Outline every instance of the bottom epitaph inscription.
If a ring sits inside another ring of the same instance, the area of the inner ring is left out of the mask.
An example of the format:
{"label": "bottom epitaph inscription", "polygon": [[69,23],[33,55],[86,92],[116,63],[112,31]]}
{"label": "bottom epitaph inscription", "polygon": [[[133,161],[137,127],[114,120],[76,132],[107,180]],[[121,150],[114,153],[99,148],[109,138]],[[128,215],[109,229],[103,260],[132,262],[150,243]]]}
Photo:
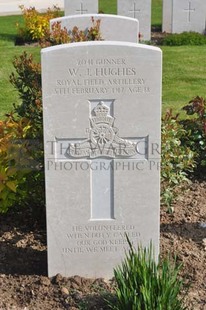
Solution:
{"label": "bottom epitaph inscription", "polygon": [[72,246],[61,249],[63,254],[88,253],[114,252],[120,252],[124,251],[128,248],[128,244],[126,238],[126,233],[129,238],[132,244],[136,244],[138,239],[141,237],[138,231],[138,228],[133,225],[105,225],[91,226],[88,225],[84,226],[73,226],[70,232],[67,233],[68,244],[72,242]]}

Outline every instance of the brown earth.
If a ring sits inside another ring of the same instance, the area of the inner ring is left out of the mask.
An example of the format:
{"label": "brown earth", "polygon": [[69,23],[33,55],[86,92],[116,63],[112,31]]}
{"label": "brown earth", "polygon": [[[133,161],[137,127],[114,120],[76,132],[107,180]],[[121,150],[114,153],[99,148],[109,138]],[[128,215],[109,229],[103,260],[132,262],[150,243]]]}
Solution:
{"label": "brown earth", "polygon": [[[110,292],[113,292],[114,285],[112,281],[106,282],[102,279],[86,279],[75,276],[71,278],[66,278],[58,275],[53,278],[47,278],[46,230],[33,223],[31,214],[28,211],[24,210],[15,214],[0,215],[0,310],[35,310],[68,309],[72,310],[79,309],[95,310],[108,309],[104,300],[105,295],[110,297]],[[194,181],[188,190],[174,206],[174,213],[170,215],[164,207],[161,211],[161,256],[163,257],[170,253],[174,256],[176,252],[178,262],[183,264],[182,276],[184,276],[186,283],[190,285],[186,298],[187,305],[187,309],[196,310],[206,310],[206,194],[206,181],[199,182]]]}

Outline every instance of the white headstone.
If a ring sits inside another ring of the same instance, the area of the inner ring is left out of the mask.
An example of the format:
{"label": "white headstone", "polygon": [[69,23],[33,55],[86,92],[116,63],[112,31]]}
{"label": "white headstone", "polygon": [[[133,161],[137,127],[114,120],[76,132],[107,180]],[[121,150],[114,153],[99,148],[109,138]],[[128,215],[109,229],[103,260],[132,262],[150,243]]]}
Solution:
{"label": "white headstone", "polygon": [[206,1],[200,0],[163,0],[163,22],[162,31],[170,33],[179,33],[192,31],[201,33],[205,33],[206,25]]}
{"label": "white headstone", "polygon": [[69,34],[76,25],[80,30],[85,30],[92,27],[92,17],[94,21],[99,20],[101,21],[100,25],[101,39],[109,41],[121,41],[137,43],[139,34],[139,24],[137,19],[121,16],[102,14],[86,14],[84,15],[64,16],[66,17],[52,19],[50,22],[50,27],[53,23],[60,22],[63,29],[64,27],[68,30]]}
{"label": "white headstone", "polygon": [[117,0],[117,7],[118,15],[121,15],[130,17],[138,19],[139,23],[139,28],[141,39],[142,40],[146,41],[151,39],[151,0]]}
{"label": "white headstone", "polygon": [[98,0],[64,0],[65,16],[70,15],[75,15],[80,14],[78,15],[89,14],[93,14],[98,13]]}
{"label": "white headstone", "polygon": [[162,19],[162,31],[167,33],[171,33],[172,31],[172,0],[163,0]]}
{"label": "white headstone", "polygon": [[66,44],[48,48],[42,50],[42,74],[44,123],[46,190],[48,251],[48,263],[49,277],[59,273],[65,276],[79,275],[86,277],[102,277],[109,278],[113,276],[113,269],[124,257],[127,246],[125,232],[136,247],[139,242],[146,247],[152,240],[157,256],[159,245],[159,195],[160,187],[159,170],[160,152],[161,50],[155,47],[132,43],[103,41]]}

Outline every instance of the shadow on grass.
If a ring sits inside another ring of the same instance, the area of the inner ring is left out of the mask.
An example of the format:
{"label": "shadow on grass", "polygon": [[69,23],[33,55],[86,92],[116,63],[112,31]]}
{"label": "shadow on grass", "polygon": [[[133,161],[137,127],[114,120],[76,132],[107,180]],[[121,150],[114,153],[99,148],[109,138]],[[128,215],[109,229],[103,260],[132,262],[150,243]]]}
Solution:
{"label": "shadow on grass", "polygon": [[13,42],[15,45],[16,36],[12,34],[8,34],[0,33],[0,41],[6,41]]}

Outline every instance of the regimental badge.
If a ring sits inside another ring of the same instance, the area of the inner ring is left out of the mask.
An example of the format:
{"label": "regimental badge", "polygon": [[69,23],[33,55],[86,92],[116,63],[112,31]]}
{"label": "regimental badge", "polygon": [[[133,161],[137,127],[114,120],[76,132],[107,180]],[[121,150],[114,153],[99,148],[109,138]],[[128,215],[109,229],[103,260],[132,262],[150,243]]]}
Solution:
{"label": "regimental badge", "polygon": [[90,128],[88,131],[88,138],[81,142],[75,143],[71,143],[68,148],[66,152],[70,157],[77,158],[85,158],[83,157],[92,158],[105,157],[114,158],[129,157],[133,156],[137,154],[137,143],[132,142],[126,139],[122,139],[118,134],[118,129],[114,125],[115,118],[109,115],[109,107],[107,106],[101,101],[92,111],[92,115],[89,120],[90,120]]}

